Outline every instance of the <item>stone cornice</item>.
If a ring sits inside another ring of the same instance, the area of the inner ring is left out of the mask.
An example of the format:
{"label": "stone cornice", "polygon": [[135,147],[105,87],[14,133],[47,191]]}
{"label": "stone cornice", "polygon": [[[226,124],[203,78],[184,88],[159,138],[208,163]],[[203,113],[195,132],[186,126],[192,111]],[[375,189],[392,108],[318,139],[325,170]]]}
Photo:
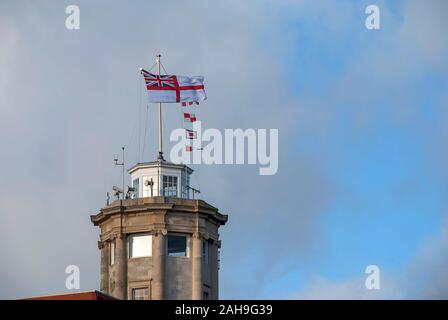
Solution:
{"label": "stone cornice", "polygon": [[202,214],[207,215],[209,219],[213,220],[220,225],[224,225],[228,221],[228,216],[223,214],[219,213],[218,209],[214,207],[202,200],[185,199],[170,197],[151,197],[147,198],[129,199],[119,201],[121,200],[116,200],[110,205],[100,209],[99,213],[95,215],[91,215],[91,220],[95,227],[110,217],[121,213],[125,214],[134,213],[138,213],[165,214],[171,212],[169,211],[175,212],[195,214]]}

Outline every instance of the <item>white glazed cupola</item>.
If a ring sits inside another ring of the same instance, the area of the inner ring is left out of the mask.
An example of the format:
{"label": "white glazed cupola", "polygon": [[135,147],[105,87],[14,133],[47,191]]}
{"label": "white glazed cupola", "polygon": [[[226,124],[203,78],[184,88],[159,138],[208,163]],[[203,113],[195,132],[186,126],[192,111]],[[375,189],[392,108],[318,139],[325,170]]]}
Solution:
{"label": "white glazed cupola", "polygon": [[184,198],[189,199],[190,197],[190,176],[193,171],[190,167],[182,164],[176,164],[164,161],[156,161],[152,162],[139,163],[130,168],[128,172],[131,176],[131,183],[134,190],[132,197],[135,198],[139,198],[160,196]]}

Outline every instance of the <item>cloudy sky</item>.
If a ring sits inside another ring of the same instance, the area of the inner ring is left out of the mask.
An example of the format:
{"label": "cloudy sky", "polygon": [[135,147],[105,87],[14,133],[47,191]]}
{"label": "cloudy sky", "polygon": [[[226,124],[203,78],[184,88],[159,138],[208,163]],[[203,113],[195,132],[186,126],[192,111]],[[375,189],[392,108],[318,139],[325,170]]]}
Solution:
{"label": "cloudy sky", "polygon": [[[112,160],[125,145],[127,166],[154,159],[156,152],[154,104],[147,107],[138,68],[151,66],[158,52],[168,73],[205,76],[208,100],[199,106],[196,113],[205,128],[279,129],[279,169],[275,176],[258,176],[258,165],[195,165],[193,184],[202,190],[201,197],[229,215],[229,223],[221,229],[222,245],[220,279],[221,298],[288,299],[331,298],[448,298],[448,165],[448,73],[447,2],[443,0],[417,1],[347,1],[170,1],[167,5],[157,1],[26,1],[0,0],[0,284],[0,299],[65,292],[65,266],[75,264],[81,269],[81,291],[99,288],[98,231],[88,219],[105,204],[105,193],[122,179]],[[372,3],[380,7],[381,30],[367,30],[365,8]],[[374,263],[381,271],[381,290],[367,290],[365,268]],[[67,30],[65,7],[73,3],[80,7],[80,30]],[[181,126],[179,106],[164,106],[166,132]]]}

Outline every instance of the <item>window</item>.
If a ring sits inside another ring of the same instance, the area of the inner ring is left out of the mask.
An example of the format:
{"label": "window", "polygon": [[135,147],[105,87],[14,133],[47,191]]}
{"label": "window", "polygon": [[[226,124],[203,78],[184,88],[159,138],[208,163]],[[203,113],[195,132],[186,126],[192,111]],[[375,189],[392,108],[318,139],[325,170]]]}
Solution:
{"label": "window", "polygon": [[149,292],[148,288],[133,288],[132,291],[132,300],[148,300],[149,296]]}
{"label": "window", "polygon": [[176,235],[169,235],[168,238],[168,256],[185,257],[187,256],[187,238],[186,236]]}
{"label": "window", "polygon": [[189,175],[186,170],[187,169],[183,169],[181,175],[181,197],[184,198],[189,199]]}
{"label": "window", "polygon": [[202,250],[202,254],[203,262],[207,264],[209,263],[209,250],[208,241],[204,240],[203,241]]}
{"label": "window", "polygon": [[132,197],[133,199],[134,197],[134,199],[139,197],[139,178],[133,180],[133,185],[134,191]]}
{"label": "window", "polygon": [[109,256],[110,258],[110,265],[114,265],[115,261],[115,242],[111,242],[110,245],[110,254],[109,252],[110,256]]}
{"label": "window", "polygon": [[150,235],[134,235],[130,237],[129,248],[129,254],[130,258],[147,257],[151,256],[152,254],[152,236]]}
{"label": "window", "polygon": [[177,176],[165,176],[164,174],[163,179],[163,187],[162,194],[165,196],[177,196]]}

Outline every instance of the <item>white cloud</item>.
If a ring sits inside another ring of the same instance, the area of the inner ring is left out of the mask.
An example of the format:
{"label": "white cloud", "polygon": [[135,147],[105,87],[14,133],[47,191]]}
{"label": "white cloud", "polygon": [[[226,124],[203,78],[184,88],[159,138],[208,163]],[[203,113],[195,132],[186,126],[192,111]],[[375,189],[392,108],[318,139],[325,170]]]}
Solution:
{"label": "white cloud", "polygon": [[[323,24],[323,28],[315,28],[320,41],[328,40],[328,33],[334,35],[325,48],[343,49],[344,42],[338,43],[356,23],[356,11],[347,1],[336,9],[327,2],[291,2],[280,7],[265,3],[238,1],[218,3],[190,2],[184,7],[179,2],[130,6],[123,2],[107,6],[98,2],[80,2],[81,30],[68,32],[65,28],[65,5],[41,6],[10,5],[0,9],[0,128],[2,159],[0,193],[1,233],[4,252],[8,255],[8,261],[1,264],[2,297],[50,293],[64,284],[64,272],[66,264],[81,264],[81,287],[97,286],[99,263],[95,228],[89,223],[89,215],[103,204],[104,194],[120,175],[109,163],[122,144],[129,145],[128,159],[137,160],[136,136],[128,138],[136,128],[139,96],[139,67],[151,64],[156,53],[162,53],[162,61],[170,73],[205,74],[209,99],[197,111],[206,126],[221,128],[280,128],[280,154],[279,175],[266,179],[259,178],[256,167],[198,167],[193,180],[201,189],[203,197],[230,215],[229,224],[223,228],[222,281],[224,296],[254,297],[264,284],[302,263],[321,239],[316,221],[331,205],[339,190],[325,168],[325,162],[319,154],[295,152],[297,132],[317,139],[330,141],[335,129],[335,115],[344,110],[335,110],[332,104],[338,102],[357,107],[374,94],[365,95],[363,79],[374,77],[368,84],[380,91],[393,83],[400,83],[404,75],[418,73],[424,66],[445,67],[446,50],[443,31],[446,24],[438,13],[435,26],[431,22],[433,11],[425,12],[416,1],[407,5],[403,24],[394,35],[384,35],[401,50],[390,53],[385,45],[367,53],[361,49],[342,78],[336,79],[333,91],[299,100],[290,90],[283,75],[295,43],[305,33],[305,27],[289,31],[285,23],[303,21]],[[372,297],[358,287],[358,279],[339,284],[318,276],[299,297]],[[179,112],[174,108],[165,108],[166,129],[179,125]],[[241,251],[241,244],[256,240],[262,250]],[[155,138],[147,142],[146,152],[155,154]],[[363,119],[371,120],[375,110],[365,107]],[[154,112],[149,119],[151,137],[155,137]],[[352,35],[359,40],[363,24],[363,20]],[[419,27],[414,25],[421,11],[425,22]],[[438,7],[426,6],[443,13],[443,2],[437,2]],[[424,61],[423,67],[414,60],[414,51],[419,51],[417,62]],[[235,270],[247,276],[234,279]],[[83,281],[83,270],[87,270],[89,280]],[[272,190],[269,197],[259,197],[267,190]],[[300,181],[296,187],[291,187],[291,181]]]}
{"label": "white cloud", "polygon": [[429,299],[448,299],[448,275],[446,271],[448,267],[448,216],[440,234],[428,240],[422,247],[410,263],[406,273],[407,275],[406,283],[402,285],[406,288],[407,294],[409,298]]}
{"label": "white cloud", "polygon": [[[206,77],[208,99],[197,112],[207,126],[221,128],[281,128],[281,145],[289,144],[293,140],[295,105],[285,87],[265,80],[266,76],[281,79],[280,59],[273,54],[281,52],[282,38],[268,45],[262,41],[265,32],[280,33],[277,27],[280,17],[266,14],[269,8],[233,2],[204,7],[204,2],[191,2],[180,11],[179,3],[158,5],[157,10],[166,14],[151,15],[151,24],[164,26],[163,32],[158,28],[148,27],[148,8],[154,8],[146,3],[140,7],[117,4],[105,11],[102,4],[80,1],[81,28],[78,32],[65,29],[65,8],[63,4],[47,7],[16,5],[0,10],[0,22],[5,15],[10,23],[1,31],[8,35],[1,48],[7,48],[2,55],[2,79],[9,79],[0,88],[0,97],[8,97],[8,108],[0,108],[2,150],[8,150],[3,157],[0,190],[1,233],[3,241],[1,250],[9,259],[1,264],[2,297],[26,296],[64,291],[65,266],[69,264],[81,265],[81,290],[98,286],[99,257],[96,243],[98,230],[90,223],[89,216],[104,204],[105,193],[121,176],[112,165],[112,157],[124,143],[128,148],[127,159],[137,159],[136,135],[129,137],[135,130],[140,88],[139,66],[150,66],[156,53],[162,52],[162,61],[169,72],[192,74],[203,73]],[[222,268],[223,283],[235,283],[232,278],[234,268],[253,269],[253,260],[240,265],[240,241],[247,236],[256,237],[272,252],[286,239],[299,244],[313,241],[314,216],[318,216],[332,198],[333,188],[318,160],[302,159],[285,161],[278,177],[262,180],[258,175],[257,167],[199,167],[193,180],[203,182],[200,186],[204,198],[231,215],[229,226],[223,227],[223,264],[232,268]],[[299,225],[289,223],[277,245],[260,234],[270,228],[269,222],[278,200],[291,207],[275,214],[280,222],[303,217]],[[303,194],[294,199],[285,194],[282,187],[292,175],[300,175],[307,187],[299,187]],[[248,284],[266,273],[266,265],[260,263],[240,287],[238,296],[247,295],[251,290]],[[165,127],[167,131],[179,125],[179,108],[165,106]],[[259,200],[260,193],[276,184],[270,199]],[[148,149],[154,154],[155,144],[153,139],[147,143],[145,160],[149,160]],[[250,255],[255,259],[264,259],[263,252],[254,250]],[[150,135],[154,137],[154,116],[150,115]],[[167,16],[176,23],[166,26]],[[264,221],[254,227],[253,219]],[[297,256],[301,251],[295,250],[288,253]],[[276,269],[283,269],[280,258]],[[236,289],[228,286],[227,295]]]}
{"label": "white cloud", "polygon": [[401,270],[385,270],[380,268],[380,290],[368,290],[365,286],[365,280],[367,275],[362,275],[362,270],[360,270],[360,275],[356,277],[344,280],[334,281],[328,279],[321,275],[316,275],[310,279],[304,287],[290,297],[292,299],[341,299],[345,300],[352,299],[360,300],[371,299],[448,299],[448,276],[446,272],[448,264],[448,216],[446,222],[439,234],[427,240],[407,265]]}
{"label": "white cloud", "polygon": [[290,297],[292,299],[307,300],[311,299],[328,300],[362,300],[385,299],[400,299],[402,296],[395,284],[390,281],[385,284],[385,279],[381,280],[382,286],[379,290],[370,290],[365,287],[365,278],[359,277],[345,281],[332,281],[325,278],[322,276],[318,275],[313,277],[305,287],[296,294]]}

